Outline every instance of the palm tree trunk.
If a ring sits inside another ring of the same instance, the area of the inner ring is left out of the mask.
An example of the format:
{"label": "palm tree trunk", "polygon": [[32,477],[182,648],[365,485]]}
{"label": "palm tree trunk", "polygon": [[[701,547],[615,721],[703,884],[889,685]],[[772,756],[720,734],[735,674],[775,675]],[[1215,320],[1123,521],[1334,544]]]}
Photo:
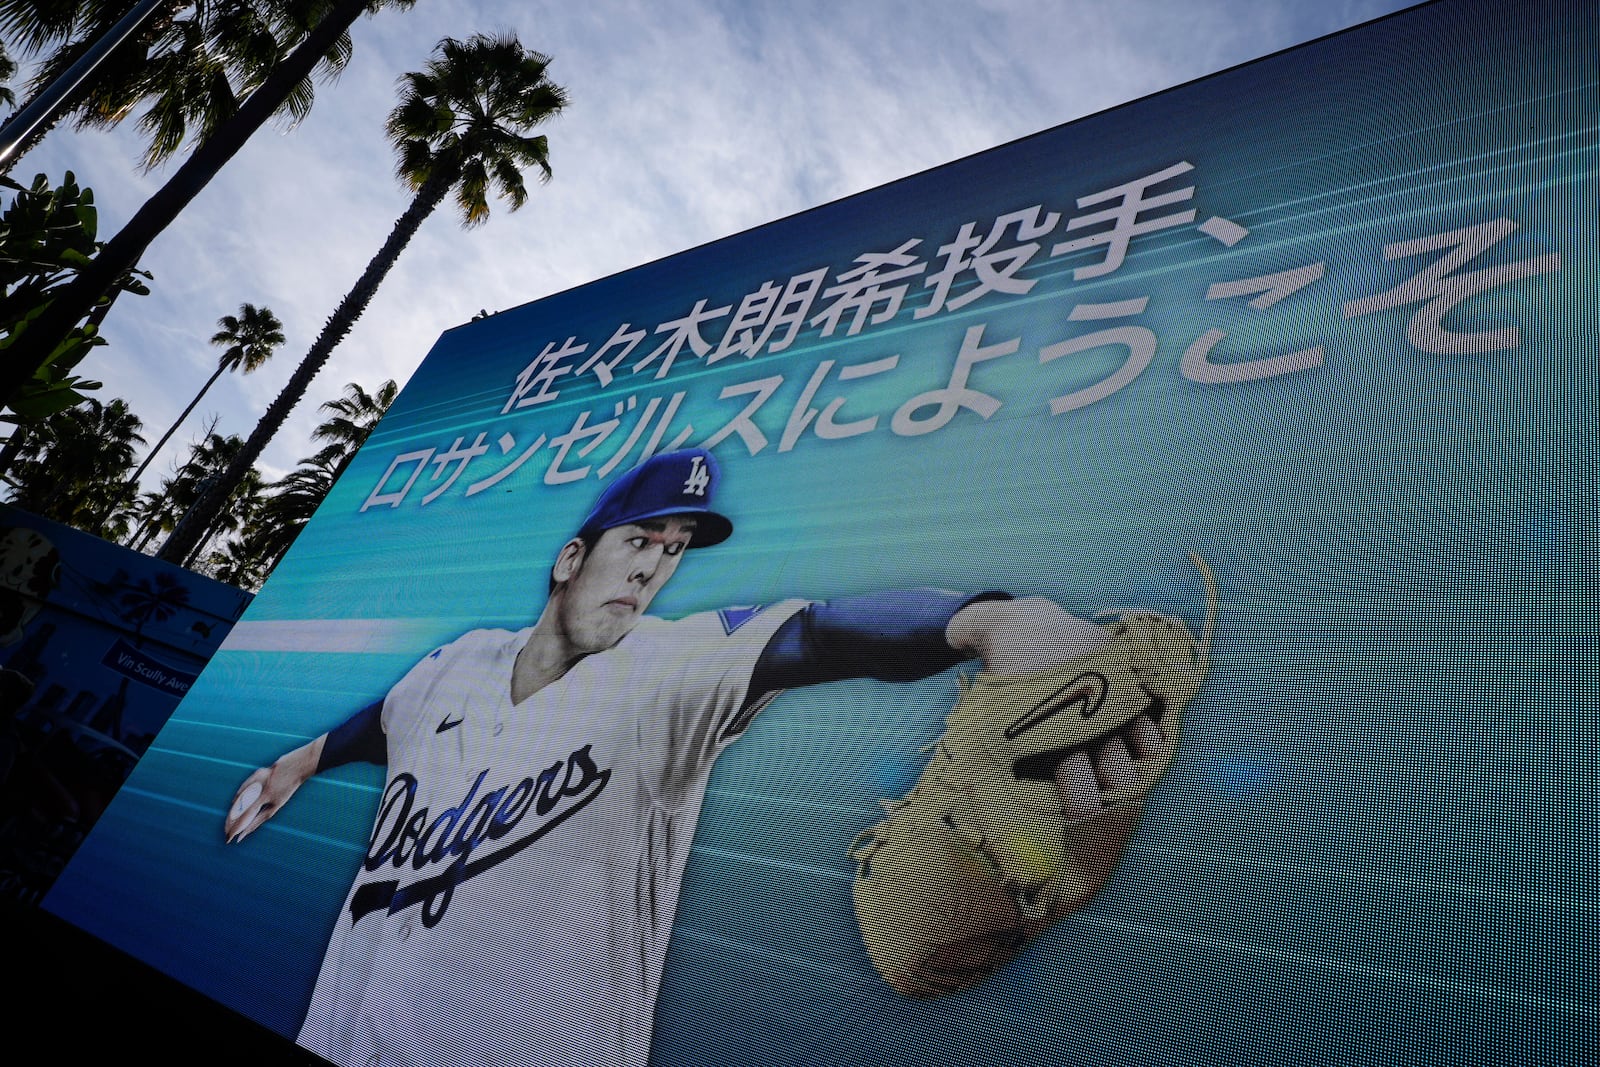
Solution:
{"label": "palm tree trunk", "polygon": [[217,369],[201,388],[194,398],[146,456],[129,480],[116,495],[99,520],[101,525],[110,520],[117,510],[137,488],[141,477],[151,462],[222,374],[226,368],[224,364],[219,362]]}
{"label": "palm tree trunk", "polygon": [[136,264],[144,251],[271,116],[365,10],[370,0],[339,0],[317,26],[244,103],[236,114],[201,144],[173,176],[100,251],[79,274],[54,297],[44,312],[21,333],[0,363],[0,408],[9,404],[20,388],[35,374],[103,296]]}
{"label": "palm tree trunk", "polygon": [[270,574],[287,553],[297,538],[300,532],[297,528],[293,534],[282,540],[281,544],[274,550],[270,559],[265,561],[262,574]]}
{"label": "palm tree trunk", "polygon": [[242,449],[168,537],[156,558],[179,564],[193,549],[237,486],[305,394],[311,382],[363,312],[390,269],[422,223],[442,201],[457,177],[453,172],[441,171],[431,176],[417,192],[408,208],[398,219],[386,241],[336,309],[276,400],[270,405]]}
{"label": "palm tree trunk", "polygon": [[[226,517],[224,509],[218,509],[217,513],[212,520],[204,530],[194,546],[180,563],[184,568],[192,569],[200,558],[203,551],[214,542],[219,533],[223,532],[222,527]],[[228,499],[232,501],[232,493]]]}
{"label": "palm tree trunk", "polygon": [[130,540],[127,546],[138,552],[142,552],[160,531],[160,520],[157,516],[146,520]]}
{"label": "palm tree trunk", "polygon": [[204,530],[193,548],[186,554],[184,560],[178,561],[185,569],[192,569],[201,551],[214,536],[215,530],[214,525]]}

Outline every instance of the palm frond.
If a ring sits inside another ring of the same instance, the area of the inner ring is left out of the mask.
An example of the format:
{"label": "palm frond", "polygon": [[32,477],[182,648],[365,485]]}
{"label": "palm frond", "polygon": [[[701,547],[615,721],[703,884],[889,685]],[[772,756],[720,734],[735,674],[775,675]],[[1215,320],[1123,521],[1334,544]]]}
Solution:
{"label": "palm frond", "polygon": [[524,48],[513,34],[479,35],[463,40],[444,38],[422,70],[405,74],[398,80],[402,96],[386,122],[386,131],[397,152],[396,175],[412,189],[419,189],[430,176],[454,174],[453,197],[465,227],[479,226],[489,218],[491,193],[515,211],[526,203],[528,193],[522,171],[532,168],[543,182],[551,177],[546,136],[532,133],[533,128],[556,116],[567,106],[567,93],[548,79],[549,57]]}

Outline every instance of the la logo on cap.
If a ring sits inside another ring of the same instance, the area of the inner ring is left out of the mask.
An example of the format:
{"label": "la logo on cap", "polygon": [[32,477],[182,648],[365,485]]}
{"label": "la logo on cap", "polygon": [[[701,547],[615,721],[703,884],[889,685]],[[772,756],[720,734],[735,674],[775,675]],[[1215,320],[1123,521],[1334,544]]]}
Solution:
{"label": "la logo on cap", "polygon": [[691,456],[691,467],[687,478],[684,484],[684,495],[692,495],[700,497],[704,497],[711,480],[710,472],[706,469],[702,456],[697,454]]}

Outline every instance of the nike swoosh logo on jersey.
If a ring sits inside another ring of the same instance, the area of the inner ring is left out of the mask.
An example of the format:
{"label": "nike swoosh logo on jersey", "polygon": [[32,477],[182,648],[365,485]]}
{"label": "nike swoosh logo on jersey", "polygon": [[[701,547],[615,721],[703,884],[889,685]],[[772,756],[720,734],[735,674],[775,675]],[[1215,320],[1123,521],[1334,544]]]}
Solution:
{"label": "nike swoosh logo on jersey", "polygon": [[464,717],[452,720],[447,717],[436,727],[436,734],[441,734],[462,724]]}

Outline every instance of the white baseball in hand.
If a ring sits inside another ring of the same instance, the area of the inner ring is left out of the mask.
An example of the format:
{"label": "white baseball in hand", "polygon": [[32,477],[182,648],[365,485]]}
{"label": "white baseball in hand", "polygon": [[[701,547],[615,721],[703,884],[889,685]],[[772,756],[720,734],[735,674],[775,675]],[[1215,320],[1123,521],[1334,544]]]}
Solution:
{"label": "white baseball in hand", "polygon": [[253,783],[243,790],[232,809],[230,817],[237,818],[250,808],[260,798],[262,791],[262,783]]}

